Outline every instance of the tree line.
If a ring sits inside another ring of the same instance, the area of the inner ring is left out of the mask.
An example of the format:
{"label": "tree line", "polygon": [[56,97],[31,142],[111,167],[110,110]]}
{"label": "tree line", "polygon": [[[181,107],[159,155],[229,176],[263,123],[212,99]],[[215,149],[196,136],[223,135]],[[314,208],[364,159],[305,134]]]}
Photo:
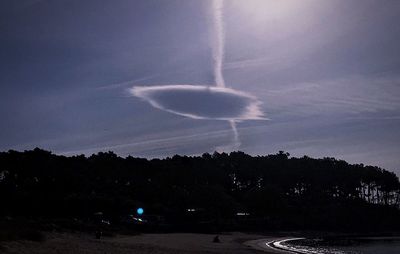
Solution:
{"label": "tree line", "polygon": [[125,215],[134,213],[136,207],[143,207],[147,215],[163,216],[165,225],[217,225],[230,229],[244,228],[273,230],[280,229],[364,230],[393,230],[400,229],[400,182],[395,174],[379,167],[348,163],[334,158],[315,159],[306,156],[299,158],[292,157],[287,153],[281,151],[276,154],[263,156],[251,156],[241,152],[204,154],[200,156],[181,156],[177,155],[163,159],[147,159],[130,157],[122,158],[111,152],[101,152],[88,157],[83,155],[68,157],[59,155],[37,148],[30,151],[19,152],[12,150],[0,153],[0,216],[25,216],[47,218],[89,218],[95,213],[100,211],[117,223]]}

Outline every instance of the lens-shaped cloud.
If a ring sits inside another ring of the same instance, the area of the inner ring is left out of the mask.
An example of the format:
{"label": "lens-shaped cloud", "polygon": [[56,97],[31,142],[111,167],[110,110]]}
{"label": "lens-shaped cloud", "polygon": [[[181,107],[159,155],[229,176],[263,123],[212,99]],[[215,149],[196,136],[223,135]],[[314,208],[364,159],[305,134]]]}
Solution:
{"label": "lens-shaped cloud", "polygon": [[130,89],[130,93],[137,97],[141,98],[150,103],[154,107],[172,113],[195,119],[206,119],[229,120],[241,121],[242,120],[258,120],[265,119],[260,108],[261,102],[253,96],[243,92],[223,87],[217,87],[194,85],[165,85],[163,86],[151,86],[149,87],[137,86]]}

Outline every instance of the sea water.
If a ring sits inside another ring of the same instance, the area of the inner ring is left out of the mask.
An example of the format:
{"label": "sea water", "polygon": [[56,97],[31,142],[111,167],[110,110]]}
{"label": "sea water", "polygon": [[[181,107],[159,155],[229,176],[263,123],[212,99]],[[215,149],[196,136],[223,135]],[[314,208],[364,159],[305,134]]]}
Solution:
{"label": "sea water", "polygon": [[277,242],[273,245],[282,249],[290,250],[294,252],[308,254],[400,254],[400,237],[375,237],[373,238],[340,238],[318,239],[295,239]]}

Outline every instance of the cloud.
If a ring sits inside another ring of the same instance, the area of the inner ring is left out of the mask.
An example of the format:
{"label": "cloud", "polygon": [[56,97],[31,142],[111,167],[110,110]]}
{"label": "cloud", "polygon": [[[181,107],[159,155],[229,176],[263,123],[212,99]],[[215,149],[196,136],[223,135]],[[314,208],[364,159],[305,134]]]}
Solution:
{"label": "cloud", "polygon": [[284,115],[288,120],[288,114],[291,116],[327,116],[331,117],[339,115],[345,115],[355,117],[365,116],[384,117],[390,117],[397,116],[400,109],[400,91],[398,88],[400,84],[400,78],[397,76],[376,76],[368,75],[364,76],[355,75],[346,77],[308,82],[294,83],[272,88],[267,91],[263,94],[260,91],[258,95],[262,100],[268,101],[268,107],[275,120]]}
{"label": "cloud", "polygon": [[265,120],[263,113],[260,108],[261,102],[253,96],[243,92],[223,87],[217,87],[194,85],[166,85],[162,86],[153,86],[149,87],[137,86],[130,89],[131,94],[146,101],[156,108],[175,114],[195,119],[210,119],[235,121],[248,120]]}
{"label": "cloud", "polygon": [[225,87],[225,83],[222,71],[223,62],[224,54],[224,37],[225,31],[224,33],[223,18],[223,0],[213,0],[213,9],[214,13],[213,17],[213,21],[215,29],[214,40],[212,44],[212,49],[214,64],[214,75],[216,86],[221,87]]}

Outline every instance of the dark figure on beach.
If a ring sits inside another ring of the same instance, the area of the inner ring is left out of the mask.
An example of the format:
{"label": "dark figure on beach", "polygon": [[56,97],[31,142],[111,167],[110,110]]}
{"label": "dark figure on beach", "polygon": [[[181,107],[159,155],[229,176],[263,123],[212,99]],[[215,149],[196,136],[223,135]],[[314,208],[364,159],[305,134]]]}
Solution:
{"label": "dark figure on beach", "polygon": [[214,243],[220,243],[219,235],[216,235],[213,240]]}
{"label": "dark figure on beach", "polygon": [[100,231],[96,231],[95,236],[96,234],[96,239],[100,239],[102,235],[102,232]]}

